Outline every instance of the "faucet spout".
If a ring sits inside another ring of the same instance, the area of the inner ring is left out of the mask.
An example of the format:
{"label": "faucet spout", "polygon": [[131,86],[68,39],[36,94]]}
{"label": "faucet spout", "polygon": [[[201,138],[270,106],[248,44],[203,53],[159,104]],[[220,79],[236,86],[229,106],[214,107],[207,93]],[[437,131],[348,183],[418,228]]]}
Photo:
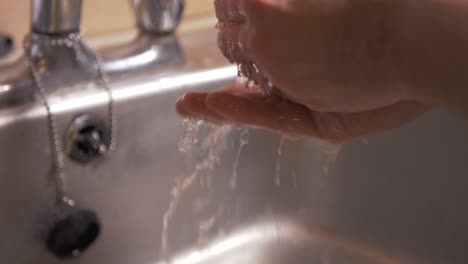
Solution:
{"label": "faucet spout", "polygon": [[81,37],[80,26],[82,0],[31,0],[31,32],[24,40],[24,55],[12,64],[0,67],[0,108],[34,100],[39,90],[48,97],[59,97],[63,94],[79,93],[87,90],[81,88],[91,86],[99,86],[108,76],[114,80],[125,79],[130,73],[144,75],[148,72],[156,72],[162,69],[183,63],[184,57],[175,35],[167,34],[174,31],[179,24],[184,7],[185,0],[132,0],[137,23],[140,32],[136,38],[127,43],[104,48],[97,51],[86,44]]}
{"label": "faucet spout", "polygon": [[36,33],[47,34],[63,34],[76,32],[80,30],[81,13],[82,5],[82,0],[31,0],[32,9],[31,13],[32,31]]}
{"label": "faucet spout", "polygon": [[88,49],[80,39],[80,24],[82,0],[31,0],[31,32],[24,40],[24,55],[11,64],[0,66],[0,108],[9,105],[34,100],[36,91],[34,78],[31,66],[40,66],[42,72],[47,74],[46,82],[49,92],[84,81],[95,79],[96,60],[93,52]]}

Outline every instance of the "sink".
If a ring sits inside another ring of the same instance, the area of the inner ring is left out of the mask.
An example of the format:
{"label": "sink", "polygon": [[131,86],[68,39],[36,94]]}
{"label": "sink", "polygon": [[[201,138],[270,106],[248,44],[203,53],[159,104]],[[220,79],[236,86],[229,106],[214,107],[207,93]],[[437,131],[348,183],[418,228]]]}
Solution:
{"label": "sink", "polygon": [[[460,116],[441,110],[435,110],[400,128],[372,138],[344,145],[336,156],[339,147],[314,140],[289,138],[266,130],[200,125],[198,140],[186,154],[177,148],[184,131],[181,118],[176,114],[174,104],[179,95],[191,90],[212,90],[235,81],[237,69],[225,61],[217,50],[215,30],[210,26],[183,31],[177,35],[184,59],[176,64],[150,71],[111,76],[118,128],[117,149],[103,158],[85,165],[66,159],[65,166],[67,192],[80,206],[91,209],[98,215],[102,226],[101,234],[95,244],[80,256],[73,259],[61,260],[48,253],[43,241],[44,233],[50,225],[55,195],[55,185],[51,175],[52,161],[45,108],[40,101],[10,105],[0,109],[0,226],[0,248],[2,263],[35,264],[73,263],[130,264],[196,263],[211,264],[251,263],[260,264],[309,263],[330,264],[468,263],[468,211],[465,203],[468,199],[468,122]],[[91,113],[106,121],[108,99],[104,91],[96,89],[54,99],[53,109],[56,114],[58,134],[64,135],[71,121],[78,115]],[[197,165],[206,161],[210,154],[214,161],[212,165],[197,171]],[[116,41],[111,37],[100,45]],[[207,144],[216,135],[216,144]]]}

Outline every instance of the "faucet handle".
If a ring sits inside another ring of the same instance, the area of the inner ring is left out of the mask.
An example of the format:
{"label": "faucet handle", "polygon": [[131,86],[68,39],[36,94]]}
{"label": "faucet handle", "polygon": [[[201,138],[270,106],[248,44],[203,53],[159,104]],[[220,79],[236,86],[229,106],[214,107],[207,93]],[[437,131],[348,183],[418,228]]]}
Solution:
{"label": "faucet handle", "polygon": [[138,26],[141,31],[157,34],[163,34],[173,32],[180,22],[185,3],[185,0],[132,0],[133,7]]}
{"label": "faucet handle", "polygon": [[80,31],[82,0],[31,0],[31,15],[32,31],[36,33],[49,34],[60,34],[76,32]]}

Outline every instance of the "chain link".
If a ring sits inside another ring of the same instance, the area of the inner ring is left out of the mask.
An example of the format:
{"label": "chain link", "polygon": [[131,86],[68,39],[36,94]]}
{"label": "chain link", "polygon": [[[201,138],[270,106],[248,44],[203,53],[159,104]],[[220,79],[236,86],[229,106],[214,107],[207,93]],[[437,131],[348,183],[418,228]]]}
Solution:
{"label": "chain link", "polygon": [[108,95],[108,112],[110,131],[111,136],[110,141],[109,150],[113,152],[116,148],[117,142],[117,131],[116,126],[117,128],[116,111],[114,105],[114,99],[112,91],[110,87],[110,80],[108,76],[103,69],[103,60],[101,56],[94,48],[87,47],[92,51],[96,58],[98,70],[99,75],[103,86]]}
{"label": "chain link", "polygon": [[[66,195],[66,181],[64,169],[65,165],[64,163],[65,155],[63,151],[63,144],[59,135],[56,118],[52,111],[45,86],[42,81],[40,72],[30,56],[29,49],[31,46],[31,37],[29,34],[25,39],[23,45],[28,64],[31,69],[33,80],[34,81],[47,112],[48,132],[50,140],[53,145],[52,152],[54,163],[54,178],[56,185],[56,192],[58,203],[64,202],[68,204],[75,202]],[[115,150],[116,146],[116,117],[114,105],[114,100],[109,79],[102,66],[102,57],[93,49],[91,47],[85,46],[95,56],[98,70],[98,74],[101,84],[108,95],[109,100],[108,105],[108,113],[111,138],[109,149],[111,151]],[[81,33],[73,33],[64,38],[57,39],[56,37],[51,37],[50,41],[47,42],[53,46],[66,46],[74,49],[76,56],[78,55],[78,45],[81,44],[85,45],[82,41],[82,34]],[[74,59],[78,60],[78,56]]]}

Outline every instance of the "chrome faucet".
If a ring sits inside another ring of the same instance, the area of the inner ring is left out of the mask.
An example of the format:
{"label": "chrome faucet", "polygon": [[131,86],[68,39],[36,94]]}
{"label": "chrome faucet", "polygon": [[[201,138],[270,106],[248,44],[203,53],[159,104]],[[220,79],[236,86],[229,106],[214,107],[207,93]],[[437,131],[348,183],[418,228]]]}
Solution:
{"label": "chrome faucet", "polygon": [[0,87],[5,88],[0,90],[0,108],[8,105],[33,101],[37,95],[36,82],[33,69],[37,69],[41,73],[43,85],[47,88],[47,93],[78,83],[85,79],[89,80],[95,78],[95,71],[91,66],[95,64],[95,55],[80,41],[81,0],[31,0],[31,33],[26,36],[24,42],[24,55],[14,62],[0,67]]}
{"label": "chrome faucet", "polygon": [[[31,32],[25,39],[25,54],[16,61],[6,65],[0,65],[0,109],[7,105],[34,101],[37,89],[33,89],[34,78],[31,68],[36,68],[47,72],[44,86],[51,92],[67,87],[76,87],[77,84],[97,79],[99,54],[103,55],[100,61],[103,70],[111,76],[116,77],[127,72],[133,72],[142,68],[156,70],[165,64],[169,65],[183,61],[181,52],[178,46],[176,37],[169,33],[173,32],[179,24],[184,7],[184,0],[132,0],[133,11],[140,34],[133,40],[128,43],[95,51],[84,43],[81,38],[80,21],[81,23],[82,0],[31,0]],[[144,54],[148,55],[142,60],[137,58],[142,58]]]}
{"label": "chrome faucet", "polygon": [[[32,3],[32,29],[34,32],[48,34],[61,34],[79,31],[81,16],[81,12],[82,0],[34,0]],[[178,25],[181,19],[182,12],[184,8],[184,0],[132,0],[133,8],[137,23],[140,29],[145,32],[160,34],[172,32]]]}
{"label": "chrome faucet", "polygon": [[50,34],[64,34],[72,32],[76,32],[80,30],[82,0],[34,0],[30,2],[32,6],[31,15],[32,31],[37,33]]}
{"label": "chrome faucet", "polygon": [[184,8],[185,0],[132,0],[132,5],[139,34],[132,40],[126,43],[100,50],[99,52],[103,58],[102,63],[102,67],[107,74],[115,80],[129,72],[142,71],[142,72],[157,71],[165,67],[183,63],[183,53],[179,46],[176,36],[168,33],[173,33],[179,24]]}
{"label": "chrome faucet", "polygon": [[[48,128],[52,154],[51,158],[54,168],[52,172],[56,188],[56,213],[51,216],[51,226],[47,232],[45,240],[48,250],[59,258],[75,257],[88,248],[98,237],[100,230],[99,217],[92,211],[83,209],[75,205],[75,201],[69,197],[66,187],[65,155],[76,161],[68,147],[76,145],[76,138],[71,141],[63,142],[63,127],[70,124],[69,117],[58,119],[59,114],[54,111],[54,103],[63,102],[63,98],[79,98],[84,94],[95,93],[102,88],[108,93],[108,107],[105,114],[108,118],[99,130],[108,132],[110,140],[103,140],[104,136],[98,133],[88,133],[83,137],[92,136],[91,140],[84,140],[80,150],[84,147],[91,151],[82,151],[102,155],[115,148],[116,121],[111,83],[123,80],[138,83],[149,82],[156,72],[168,65],[183,63],[183,56],[175,36],[167,33],[173,32],[179,23],[184,4],[183,0],[134,0],[133,5],[140,34],[130,42],[98,51],[90,47],[83,41],[80,28],[82,0],[31,0],[31,33],[24,39],[24,55],[13,63],[0,67],[0,110],[20,104],[34,103],[30,106],[37,106],[36,99],[40,99],[47,112]],[[88,110],[85,114],[104,115],[100,110]],[[74,223],[63,227],[63,222]],[[62,239],[73,234],[73,239]],[[140,76],[150,77],[145,79]]]}
{"label": "chrome faucet", "polygon": [[184,7],[184,0],[132,0],[134,11],[138,26],[142,31],[157,34],[162,34],[172,32],[179,24]]}

